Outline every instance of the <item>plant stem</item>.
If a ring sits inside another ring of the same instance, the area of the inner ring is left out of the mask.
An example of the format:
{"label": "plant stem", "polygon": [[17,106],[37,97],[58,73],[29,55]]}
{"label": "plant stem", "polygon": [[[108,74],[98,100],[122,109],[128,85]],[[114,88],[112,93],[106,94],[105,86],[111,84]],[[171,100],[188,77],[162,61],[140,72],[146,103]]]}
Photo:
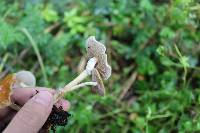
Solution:
{"label": "plant stem", "polygon": [[36,42],[35,42],[30,34],[26,28],[21,29],[21,31],[26,35],[30,42],[35,52],[39,62],[40,66],[42,70],[42,72],[46,86],[48,84],[48,80],[47,77],[46,72],[43,61],[38,48]]}
{"label": "plant stem", "polygon": [[88,76],[89,76],[89,75],[85,69],[81,74],[72,81],[65,86],[62,91],[65,92],[67,92],[69,88],[70,88],[76,85],[82,81]]}
{"label": "plant stem", "polygon": [[175,47],[175,49],[179,57],[179,60],[180,62],[183,66],[184,71],[183,78],[183,85],[185,86],[186,85],[187,71],[187,67],[183,60],[183,57],[181,53],[176,44],[174,45]]}
{"label": "plant stem", "polygon": [[96,86],[97,84],[97,82],[83,82],[85,83],[81,83],[70,88],[65,90],[61,90],[65,92],[64,93],[76,90],[76,89],[87,86]]}
{"label": "plant stem", "polygon": [[74,86],[81,82],[82,81],[88,76],[89,76],[89,75],[85,69],[81,74],[69,83],[62,89],[59,90],[58,93],[57,92],[54,96],[54,103],[55,103],[60,99],[62,98],[65,92],[70,92],[67,90],[69,90]]}
{"label": "plant stem", "polygon": [[13,8],[11,8],[7,10],[1,19],[1,21],[4,21],[7,16],[11,13],[12,9]]}
{"label": "plant stem", "polygon": [[152,116],[147,120],[152,120],[157,119],[171,117],[173,115],[171,114],[167,113],[169,114],[158,115]]}
{"label": "plant stem", "polygon": [[9,53],[6,53],[3,58],[1,62],[0,63],[0,73],[1,73],[7,60],[9,56]]}
{"label": "plant stem", "polygon": [[98,60],[94,57],[90,59],[90,61],[89,59],[87,63],[86,68],[81,74],[69,83],[62,89],[59,90],[54,96],[54,103],[55,103],[60,99],[63,97],[64,93],[69,92],[84,86],[89,85],[93,85],[93,86],[97,84],[95,83],[94,85],[94,82],[87,82],[80,84],[79,83],[89,76],[94,68],[97,61]]}

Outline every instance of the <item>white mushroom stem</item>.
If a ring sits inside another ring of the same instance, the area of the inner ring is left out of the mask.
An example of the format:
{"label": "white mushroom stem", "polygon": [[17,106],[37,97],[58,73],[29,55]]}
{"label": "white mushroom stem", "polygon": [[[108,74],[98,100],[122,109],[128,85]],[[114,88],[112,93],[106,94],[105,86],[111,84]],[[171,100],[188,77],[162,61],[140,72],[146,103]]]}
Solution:
{"label": "white mushroom stem", "polygon": [[92,74],[91,73],[94,68],[97,61],[95,57],[93,58],[92,58],[87,62],[86,69],[77,77],[72,81],[65,86],[62,91],[64,91],[64,93],[68,91],[68,89],[69,89],[78,84],[82,81],[88,76]]}
{"label": "white mushroom stem", "polygon": [[90,86],[96,86],[97,84],[97,82],[83,82],[85,83],[81,83],[72,87],[73,88],[66,89],[68,90],[64,92],[66,93],[67,92],[73,91],[79,88],[84,87],[89,85]]}
{"label": "white mushroom stem", "polygon": [[91,76],[91,73],[95,66],[97,62],[97,59],[94,57],[89,60],[88,61],[86,67],[85,71],[86,70],[89,76],[90,74]]}
{"label": "white mushroom stem", "polygon": [[67,90],[74,86],[78,84],[82,81],[88,76],[90,75],[88,73],[85,69],[81,74],[72,81],[65,86],[62,91],[65,92],[69,91]]}
{"label": "white mushroom stem", "polygon": [[55,103],[62,97],[64,93],[69,92],[71,91],[87,85],[97,86],[96,85],[95,83],[87,82],[79,84],[82,81],[90,75],[91,75],[91,73],[95,66],[97,62],[97,59],[94,57],[89,60],[88,61],[86,67],[86,69],[77,77],[72,81],[65,86],[64,88],[59,90],[58,93],[57,92],[54,96],[54,103]]}

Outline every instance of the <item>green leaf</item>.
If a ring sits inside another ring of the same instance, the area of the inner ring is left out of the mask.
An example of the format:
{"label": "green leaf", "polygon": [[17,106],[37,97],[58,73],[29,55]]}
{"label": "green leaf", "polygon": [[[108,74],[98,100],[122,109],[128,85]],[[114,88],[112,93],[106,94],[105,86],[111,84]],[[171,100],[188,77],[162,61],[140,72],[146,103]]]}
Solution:
{"label": "green leaf", "polygon": [[144,74],[152,75],[156,73],[157,71],[157,70],[156,66],[152,60],[145,56],[140,56],[136,58],[136,61],[138,65],[137,70],[139,73]]}
{"label": "green leaf", "polygon": [[140,7],[145,10],[148,11],[153,11],[153,6],[150,1],[151,0],[141,0],[140,3]]}
{"label": "green leaf", "polygon": [[13,43],[19,42],[23,41],[24,38],[22,34],[18,31],[11,25],[7,23],[0,21],[0,48],[7,49],[7,47]]}
{"label": "green leaf", "polygon": [[163,37],[171,39],[175,37],[175,32],[169,27],[165,27],[161,30],[160,35],[162,37]]}
{"label": "green leaf", "polygon": [[180,58],[180,63],[185,67],[189,67],[190,66],[189,63],[189,58],[185,56],[184,56]]}
{"label": "green leaf", "polygon": [[41,12],[44,19],[49,22],[54,22],[58,20],[59,18],[58,13],[53,9],[51,5],[49,5],[45,7],[42,12]]}
{"label": "green leaf", "polygon": [[168,66],[172,66],[176,65],[171,59],[165,56],[164,57],[160,57],[160,60],[163,65]]}
{"label": "green leaf", "polygon": [[164,56],[166,51],[164,46],[159,46],[156,50],[158,54],[159,54],[163,56]]}

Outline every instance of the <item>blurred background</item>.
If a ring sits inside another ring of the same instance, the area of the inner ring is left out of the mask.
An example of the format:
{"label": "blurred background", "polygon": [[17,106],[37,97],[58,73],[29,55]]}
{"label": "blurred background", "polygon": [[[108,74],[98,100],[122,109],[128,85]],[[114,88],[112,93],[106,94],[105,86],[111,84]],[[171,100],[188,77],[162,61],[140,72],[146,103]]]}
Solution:
{"label": "blurred background", "polygon": [[70,113],[73,115],[66,127],[58,127],[56,132],[60,133],[64,132],[75,133],[176,133],[200,133],[200,42],[200,5],[199,1],[191,0],[42,0],[0,0],[0,78],[3,78],[6,74],[16,72],[20,70],[30,70],[37,76],[37,86],[44,86],[52,88],[57,88],[62,87],[77,76],[84,68],[86,61],[85,41],[90,35],[94,35],[99,40],[106,45],[109,62],[112,66],[112,76],[109,80],[105,82],[106,90],[106,95],[102,97],[92,93],[89,88],[85,88],[78,90],[66,95],[66,97],[71,103]]}

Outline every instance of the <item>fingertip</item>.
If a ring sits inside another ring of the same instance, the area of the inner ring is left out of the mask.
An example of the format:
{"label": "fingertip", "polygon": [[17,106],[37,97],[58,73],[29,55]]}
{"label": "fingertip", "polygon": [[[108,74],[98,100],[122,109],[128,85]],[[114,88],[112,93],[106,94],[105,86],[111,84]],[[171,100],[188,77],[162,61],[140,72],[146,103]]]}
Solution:
{"label": "fingertip", "polygon": [[54,90],[56,89],[42,87],[35,87],[36,90],[41,91],[47,91],[51,93],[53,95],[54,95],[56,91]]}
{"label": "fingertip", "polygon": [[62,102],[62,106],[65,111],[68,111],[70,109],[70,105],[71,106],[69,101],[63,99]]}
{"label": "fingertip", "polygon": [[53,105],[53,96],[50,92],[46,91],[41,91],[38,93],[29,100],[26,103],[19,111],[16,115],[12,120],[5,130],[7,132],[15,131],[18,132],[38,132],[44,124],[48,117],[52,109]]}
{"label": "fingertip", "polygon": [[17,88],[13,89],[13,95],[12,93],[11,98],[12,102],[16,103],[20,105],[24,105],[27,101],[39,92],[47,91],[53,95],[55,94],[55,90],[53,89],[42,87],[36,87],[32,88],[26,87],[28,88]]}
{"label": "fingertip", "polygon": [[62,106],[63,110],[68,111],[70,108],[70,102],[67,100],[62,99],[60,100],[56,103],[56,107],[58,107]]}
{"label": "fingertip", "polygon": [[49,108],[52,103],[53,105],[53,96],[50,92],[46,91],[42,91],[38,92],[33,98],[32,101],[42,105],[45,107]]}
{"label": "fingertip", "polygon": [[34,89],[21,88],[17,88],[13,90],[13,95],[12,93],[11,98],[12,102],[16,103],[20,105],[22,105],[32,97],[36,94],[36,90]]}

